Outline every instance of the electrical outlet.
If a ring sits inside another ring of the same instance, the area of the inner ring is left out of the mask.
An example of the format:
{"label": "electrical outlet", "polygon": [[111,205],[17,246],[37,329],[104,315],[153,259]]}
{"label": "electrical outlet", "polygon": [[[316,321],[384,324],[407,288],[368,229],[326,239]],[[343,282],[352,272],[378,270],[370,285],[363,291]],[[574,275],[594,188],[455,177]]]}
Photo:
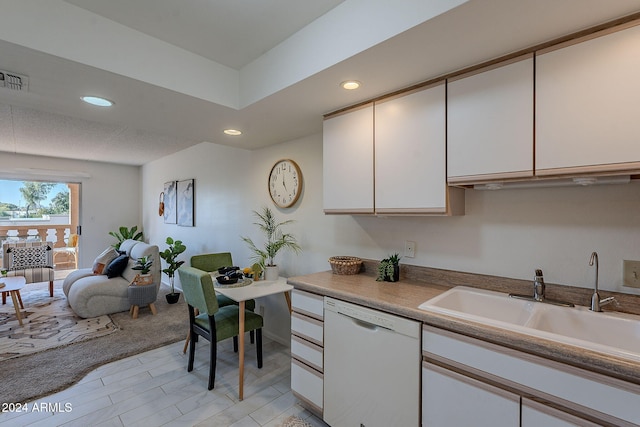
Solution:
{"label": "electrical outlet", "polygon": [[415,251],[416,243],[413,241],[405,241],[405,245],[404,256],[408,258],[414,258],[415,256]]}
{"label": "electrical outlet", "polygon": [[259,312],[260,316],[264,317],[265,309],[264,305],[260,305],[259,308]]}
{"label": "electrical outlet", "polygon": [[640,261],[628,260],[623,260],[623,286],[629,287],[640,288]]}

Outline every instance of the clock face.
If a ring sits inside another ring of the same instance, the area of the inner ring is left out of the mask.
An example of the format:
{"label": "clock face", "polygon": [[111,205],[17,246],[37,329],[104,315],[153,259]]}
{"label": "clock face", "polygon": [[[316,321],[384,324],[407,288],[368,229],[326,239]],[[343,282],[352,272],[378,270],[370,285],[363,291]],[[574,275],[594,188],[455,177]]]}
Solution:
{"label": "clock face", "polygon": [[273,201],[277,206],[285,208],[294,205],[299,198],[302,187],[302,174],[300,169],[294,161],[289,159],[281,159],[273,167],[270,173],[268,183],[269,193]]}

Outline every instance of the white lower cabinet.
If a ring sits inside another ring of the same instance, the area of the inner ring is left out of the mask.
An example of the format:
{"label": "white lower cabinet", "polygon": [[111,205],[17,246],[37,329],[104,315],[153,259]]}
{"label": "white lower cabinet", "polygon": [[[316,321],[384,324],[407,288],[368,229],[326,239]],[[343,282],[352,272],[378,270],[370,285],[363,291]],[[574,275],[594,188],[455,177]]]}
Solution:
{"label": "white lower cabinet", "polygon": [[637,407],[640,400],[640,385],[627,382],[483,341],[425,325],[423,329],[422,412],[422,426],[456,426],[460,425],[529,427],[548,426],[640,426],[640,412]]}
{"label": "white lower cabinet", "polygon": [[577,417],[568,413],[529,399],[523,398],[521,410],[521,427],[571,427],[575,426],[586,427],[595,427],[601,425],[599,424],[590,422],[582,418]]}
{"label": "white lower cabinet", "polygon": [[422,369],[422,425],[432,427],[469,426],[508,427],[514,427],[519,425],[520,413],[520,397],[516,394],[511,393],[438,366],[424,362]]}
{"label": "white lower cabinet", "polygon": [[291,386],[292,392],[302,403],[309,410],[322,418],[323,408],[324,379],[323,374],[324,367],[323,358],[324,328],[324,316],[323,297],[307,292],[294,289],[292,293],[291,342]]}

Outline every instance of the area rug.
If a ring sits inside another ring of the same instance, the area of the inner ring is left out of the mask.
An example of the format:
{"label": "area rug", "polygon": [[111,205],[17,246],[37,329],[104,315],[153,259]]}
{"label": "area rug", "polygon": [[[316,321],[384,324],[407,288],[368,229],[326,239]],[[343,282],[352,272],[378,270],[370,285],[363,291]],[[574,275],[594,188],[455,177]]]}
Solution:
{"label": "area rug", "polygon": [[0,362],[9,359],[109,334],[116,331],[116,327],[108,315],[82,320],[70,308],[60,286],[55,286],[53,299],[49,294],[48,283],[39,283],[26,285],[21,292],[24,310],[21,310],[23,319],[23,326],[19,324],[11,298],[7,297],[7,303],[0,306]]}
{"label": "area rug", "polygon": [[62,390],[76,383],[92,370],[104,364],[173,343],[184,340],[188,327],[188,312],[182,295],[178,304],[168,305],[164,295],[170,291],[168,287],[162,286],[156,301],[157,315],[152,315],[148,309],[142,309],[137,319],[132,319],[128,311],[109,315],[116,328],[113,333],[22,356],[4,360],[0,365],[0,403],[19,402],[29,402]]}

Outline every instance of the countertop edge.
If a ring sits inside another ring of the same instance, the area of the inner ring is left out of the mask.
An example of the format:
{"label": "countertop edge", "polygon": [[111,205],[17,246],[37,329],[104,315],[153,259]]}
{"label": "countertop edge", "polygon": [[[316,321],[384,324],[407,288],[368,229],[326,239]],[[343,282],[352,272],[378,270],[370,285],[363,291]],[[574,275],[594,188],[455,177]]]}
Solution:
{"label": "countertop edge", "polygon": [[[328,277],[333,276],[330,271],[289,278],[287,282],[298,289],[324,296],[332,297],[422,322],[429,325],[508,348],[621,380],[640,385],[640,365],[628,360],[586,349],[547,340],[474,322],[462,320],[440,314],[428,312],[417,308],[421,303],[442,293],[451,288],[441,285],[432,285],[424,282],[412,281],[403,281],[395,283],[376,282],[374,277],[361,275],[357,280],[366,280],[367,289],[354,288],[353,284],[354,280],[353,276]],[[405,298],[400,302],[394,302],[378,297],[384,293],[383,286],[404,290],[413,295],[423,295],[426,299],[408,302]],[[379,292],[370,292],[374,289]]]}

